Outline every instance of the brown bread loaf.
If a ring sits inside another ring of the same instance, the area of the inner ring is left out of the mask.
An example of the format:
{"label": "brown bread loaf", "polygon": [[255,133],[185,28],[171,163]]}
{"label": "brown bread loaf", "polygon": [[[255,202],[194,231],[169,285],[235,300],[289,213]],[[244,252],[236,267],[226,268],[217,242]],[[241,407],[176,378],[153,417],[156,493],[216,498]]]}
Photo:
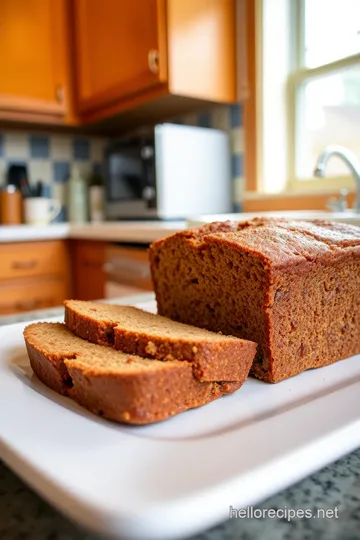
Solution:
{"label": "brown bread loaf", "polygon": [[162,420],[189,409],[206,404],[223,395],[234,392],[242,385],[238,382],[201,382],[193,377],[191,364],[185,361],[171,361],[165,362],[142,358],[119,352],[111,348],[89,343],[75,336],[62,323],[34,323],[24,329],[24,337],[32,369],[41,381],[56,392],[70,397],[93,413],[115,421],[133,424],[148,424]]}
{"label": "brown bread loaf", "polygon": [[159,313],[175,320],[258,342],[258,352],[252,368],[252,374],[265,381],[276,382],[308,369],[327,365],[360,352],[360,228],[344,224],[319,221],[307,222],[288,222],[284,220],[257,219],[244,223],[213,223],[197,229],[184,231],[153,243],[150,249],[151,268]]}
{"label": "brown bread loaf", "polygon": [[65,322],[68,328],[77,335],[94,343],[114,346],[115,349],[128,353],[159,360],[184,360],[192,363],[194,376],[202,381],[235,381],[244,382],[248,375],[256,352],[256,344],[251,342],[230,336],[223,335],[173,321],[167,318],[152,314],[130,306],[113,305],[84,301],[68,300],[64,302],[65,308]]}

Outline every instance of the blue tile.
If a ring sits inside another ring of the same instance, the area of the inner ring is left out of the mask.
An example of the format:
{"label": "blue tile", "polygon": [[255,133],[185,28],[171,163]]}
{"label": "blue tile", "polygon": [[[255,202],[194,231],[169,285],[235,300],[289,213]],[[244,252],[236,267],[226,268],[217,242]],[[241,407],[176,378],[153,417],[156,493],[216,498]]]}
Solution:
{"label": "blue tile", "polygon": [[62,223],[67,221],[67,208],[63,205],[59,214],[53,221],[53,223]]}
{"label": "blue tile", "polygon": [[3,140],[3,136],[0,132],[0,156],[1,158],[4,154],[4,147]]}
{"label": "blue tile", "polygon": [[236,202],[236,203],[234,202],[232,206],[233,206],[233,213],[241,213],[243,211],[243,207],[242,203]]}
{"label": "blue tile", "polygon": [[208,128],[212,127],[211,126],[211,116],[209,112],[202,112],[198,114],[197,122],[198,126]]}
{"label": "blue tile", "polygon": [[241,154],[232,154],[231,159],[232,173],[232,177],[234,178],[243,176],[244,164],[244,156]]}
{"label": "blue tile", "polygon": [[32,158],[49,158],[50,152],[50,148],[49,137],[44,136],[30,135],[30,154]]}
{"label": "blue tile", "polygon": [[14,165],[23,166],[27,168],[28,167],[28,163],[27,162],[22,160],[11,159],[7,161],[7,165],[8,167],[12,165]]}
{"label": "blue tile", "polygon": [[93,172],[94,174],[103,176],[103,164],[100,162],[96,162],[94,163],[93,164]]}
{"label": "blue tile", "polygon": [[229,107],[230,121],[230,125],[231,129],[239,127],[243,125],[242,110],[242,106],[239,104],[234,104]]}
{"label": "blue tile", "polygon": [[73,158],[79,160],[89,160],[90,158],[90,145],[88,140],[86,139],[74,139],[73,142]]}
{"label": "blue tile", "polygon": [[43,187],[42,196],[47,198],[51,198],[52,196],[52,192],[51,185],[47,184],[44,184]]}
{"label": "blue tile", "polygon": [[62,183],[66,182],[68,180],[70,173],[70,162],[64,161],[54,161],[53,164],[53,178],[55,182]]}

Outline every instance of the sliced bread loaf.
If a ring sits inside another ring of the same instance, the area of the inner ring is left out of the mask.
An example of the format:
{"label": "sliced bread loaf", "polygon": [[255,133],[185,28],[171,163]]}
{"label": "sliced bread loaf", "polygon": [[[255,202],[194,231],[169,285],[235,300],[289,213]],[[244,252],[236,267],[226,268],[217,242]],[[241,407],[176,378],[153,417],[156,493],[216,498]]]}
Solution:
{"label": "sliced bread loaf", "polygon": [[160,360],[179,360],[193,363],[193,375],[201,381],[225,381],[229,380],[243,382],[247,377],[256,352],[256,343],[245,340],[212,332],[174,321],[133,307],[72,300],[67,300],[65,304],[65,321],[68,328],[78,336],[94,343],[112,346],[116,349],[127,353]]}
{"label": "sliced bread loaf", "polygon": [[153,243],[149,250],[154,287],[159,313],[180,322],[197,325],[213,331],[219,331],[258,342],[258,351],[251,371],[257,378],[274,383],[295,375],[305,370],[327,365],[360,352],[360,227],[322,221],[305,222],[258,218],[248,222],[235,223],[229,222],[212,223],[196,229],[184,231]]}
{"label": "sliced bread loaf", "polygon": [[41,381],[56,392],[70,397],[93,413],[112,420],[132,424],[148,424],[162,420],[189,409],[203,405],[225,394],[234,392],[241,387],[241,382],[200,382],[192,375],[192,365],[188,362],[172,361],[164,362],[142,358],[119,352],[109,348],[87,342],[75,336],[62,323],[34,323],[25,328],[24,337],[32,369]]}

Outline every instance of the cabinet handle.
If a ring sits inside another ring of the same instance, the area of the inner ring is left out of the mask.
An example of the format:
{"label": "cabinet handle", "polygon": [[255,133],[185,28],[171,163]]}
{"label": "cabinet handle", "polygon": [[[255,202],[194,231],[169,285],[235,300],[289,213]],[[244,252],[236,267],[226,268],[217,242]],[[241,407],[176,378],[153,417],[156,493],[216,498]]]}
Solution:
{"label": "cabinet handle", "polygon": [[59,85],[60,86],[57,86],[55,91],[57,103],[62,104],[64,101],[64,91],[63,87]]}
{"label": "cabinet handle", "polygon": [[159,53],[156,49],[151,49],[148,54],[148,65],[151,72],[155,74],[158,74],[159,70]]}
{"label": "cabinet handle", "polygon": [[35,309],[36,307],[41,305],[42,304],[42,300],[38,299],[32,299],[34,300],[22,301],[15,304],[15,308],[16,310],[27,311]]}
{"label": "cabinet handle", "polygon": [[12,269],[19,270],[28,270],[33,268],[36,267],[37,263],[37,261],[35,260],[29,260],[27,261],[14,261],[12,264]]}

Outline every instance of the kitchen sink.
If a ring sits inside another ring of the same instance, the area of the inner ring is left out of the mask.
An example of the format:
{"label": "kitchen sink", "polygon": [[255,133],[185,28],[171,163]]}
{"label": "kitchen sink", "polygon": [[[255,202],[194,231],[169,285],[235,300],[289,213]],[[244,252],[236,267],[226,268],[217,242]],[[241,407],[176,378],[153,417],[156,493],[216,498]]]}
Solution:
{"label": "kitchen sink", "polygon": [[195,227],[215,221],[225,221],[229,220],[234,221],[246,221],[258,217],[275,217],[284,218],[292,220],[307,220],[318,219],[346,223],[360,226],[360,213],[357,213],[351,210],[347,210],[342,212],[318,211],[281,211],[263,212],[243,213],[219,214],[196,216],[187,219],[186,223],[188,228]]}

